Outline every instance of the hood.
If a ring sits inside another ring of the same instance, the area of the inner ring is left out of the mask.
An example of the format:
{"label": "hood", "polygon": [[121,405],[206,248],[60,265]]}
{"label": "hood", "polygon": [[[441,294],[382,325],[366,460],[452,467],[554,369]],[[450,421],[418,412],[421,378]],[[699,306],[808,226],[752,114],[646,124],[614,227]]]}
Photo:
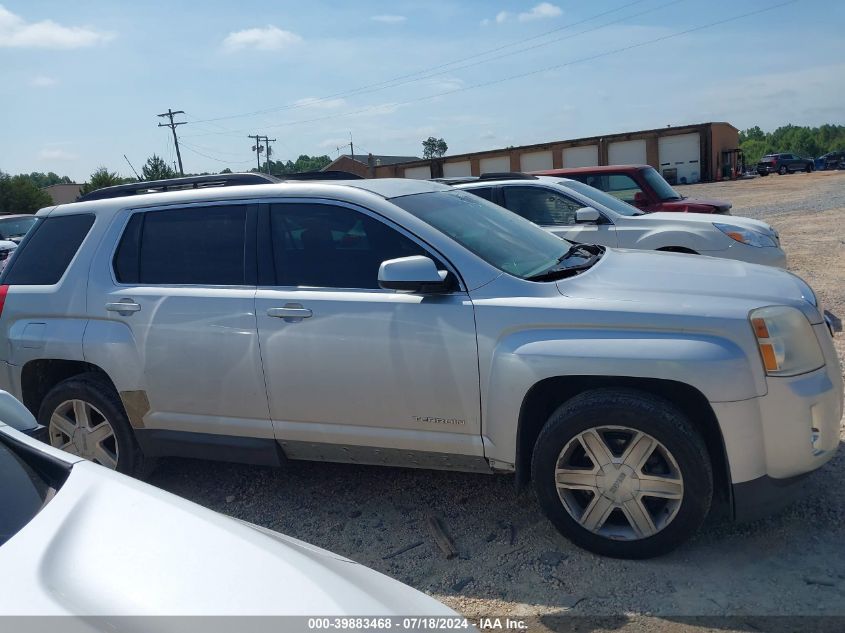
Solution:
{"label": "hood", "polygon": [[0,615],[367,615],[455,615],[446,606],[416,590],[368,568],[314,546],[234,520],[143,483],[88,462],[77,463],[57,493],[23,529],[0,548]]}
{"label": "hood", "polygon": [[657,212],[641,216],[635,216],[651,218],[666,222],[678,223],[710,224],[717,223],[730,224],[749,229],[769,235],[772,234],[777,235],[777,233],[771,225],[759,220],[738,216],[721,217],[703,213],[688,213],[681,215],[671,212]]}
{"label": "hood", "polygon": [[680,313],[700,316],[717,315],[745,318],[751,309],[769,305],[790,305],[802,310],[814,324],[822,321],[818,311],[810,302],[812,297],[805,297],[811,290],[799,277],[777,268],[727,259],[654,251],[608,249],[601,261],[584,274],[557,282],[560,292],[567,296],[586,299],[599,299],[610,302],[625,302],[627,310],[644,309],[660,313]]}
{"label": "hood", "polygon": [[730,210],[732,206],[730,203],[722,200],[702,198],[689,198],[685,197],[680,200],[664,200],[660,201],[660,205],[665,208],[676,209],[682,210],[689,206],[695,206],[710,207],[724,213]]}

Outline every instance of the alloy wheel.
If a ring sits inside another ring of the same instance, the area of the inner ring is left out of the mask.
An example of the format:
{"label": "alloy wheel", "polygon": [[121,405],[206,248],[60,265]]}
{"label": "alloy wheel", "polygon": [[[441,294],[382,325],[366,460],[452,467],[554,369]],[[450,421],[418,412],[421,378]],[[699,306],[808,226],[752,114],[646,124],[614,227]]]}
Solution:
{"label": "alloy wheel", "polygon": [[112,469],[116,469],[119,457],[119,450],[112,425],[101,411],[89,403],[82,400],[74,399],[63,402],[57,406],[50,418],[48,429],[50,444],[55,447]]}
{"label": "alloy wheel", "polygon": [[585,529],[614,540],[639,540],[653,536],[670,524],[677,514],[683,500],[684,488],[683,478],[676,460],[665,446],[649,434],[623,426],[603,426],[588,429],[578,434],[565,445],[558,457],[555,470],[555,481],[559,498],[569,515]]}

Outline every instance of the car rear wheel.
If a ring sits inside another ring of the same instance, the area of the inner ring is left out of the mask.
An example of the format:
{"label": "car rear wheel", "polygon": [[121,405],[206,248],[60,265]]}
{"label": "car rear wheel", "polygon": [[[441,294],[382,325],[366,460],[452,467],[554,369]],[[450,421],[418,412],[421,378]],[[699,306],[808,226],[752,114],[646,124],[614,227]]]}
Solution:
{"label": "car rear wheel", "polygon": [[536,442],[532,463],[532,478],[542,508],[559,531],[579,546],[598,554],[620,558],[649,558],[667,553],[688,539],[700,526],[709,512],[713,492],[712,471],[708,454],[703,441],[688,419],[670,402],[643,392],[626,389],[597,389],[577,396],[560,406],[548,420]]}
{"label": "car rear wheel", "polygon": [[39,410],[38,421],[48,429],[49,442],[52,446],[123,473],[133,475],[142,474],[143,456],[137,444],[120,398],[109,381],[95,373],[88,373],[70,378],[58,384],[47,394]]}
{"label": "car rear wheel", "polygon": [[809,164],[807,164],[805,168],[805,172],[807,173],[811,173],[813,170],[813,165]]}
{"label": "car rear wheel", "polygon": [[786,165],[781,165],[778,170],[778,173],[781,175],[785,175],[788,173],[788,169]]}

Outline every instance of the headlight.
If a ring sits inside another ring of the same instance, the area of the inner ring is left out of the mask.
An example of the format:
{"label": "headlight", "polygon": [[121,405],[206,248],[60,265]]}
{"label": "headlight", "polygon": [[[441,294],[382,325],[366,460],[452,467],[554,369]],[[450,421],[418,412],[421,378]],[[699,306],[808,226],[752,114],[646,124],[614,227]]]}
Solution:
{"label": "headlight", "polygon": [[714,223],[713,225],[722,232],[735,241],[755,247],[773,247],[777,245],[771,236],[756,231],[729,224]]}
{"label": "headlight", "polygon": [[768,375],[777,376],[790,376],[809,372],[824,366],[824,358],[811,324],[800,310],[786,306],[769,306],[752,311],[749,317],[757,341],[764,367]]}

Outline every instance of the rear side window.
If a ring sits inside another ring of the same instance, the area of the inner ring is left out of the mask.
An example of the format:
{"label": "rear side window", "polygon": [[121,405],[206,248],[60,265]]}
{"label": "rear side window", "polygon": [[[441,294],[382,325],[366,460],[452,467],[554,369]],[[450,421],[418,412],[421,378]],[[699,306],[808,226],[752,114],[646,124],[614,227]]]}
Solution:
{"label": "rear side window", "polygon": [[505,207],[540,226],[559,225],[574,225],[576,211],[583,206],[571,199],[555,191],[540,187],[526,187],[514,186],[504,188]]}
{"label": "rear side window", "polygon": [[120,283],[137,284],[241,285],[245,285],[246,205],[221,205],[220,206],[196,207],[138,213],[132,217],[122,237],[114,258],[115,277]]}
{"label": "rear side window", "polygon": [[79,214],[48,217],[39,221],[27,236],[15,253],[3,276],[2,283],[9,285],[52,285],[60,280],[93,225],[95,218],[94,214]]}
{"label": "rear side window", "polygon": [[484,199],[489,201],[493,201],[493,187],[484,187],[480,188],[466,189],[471,193]]}

